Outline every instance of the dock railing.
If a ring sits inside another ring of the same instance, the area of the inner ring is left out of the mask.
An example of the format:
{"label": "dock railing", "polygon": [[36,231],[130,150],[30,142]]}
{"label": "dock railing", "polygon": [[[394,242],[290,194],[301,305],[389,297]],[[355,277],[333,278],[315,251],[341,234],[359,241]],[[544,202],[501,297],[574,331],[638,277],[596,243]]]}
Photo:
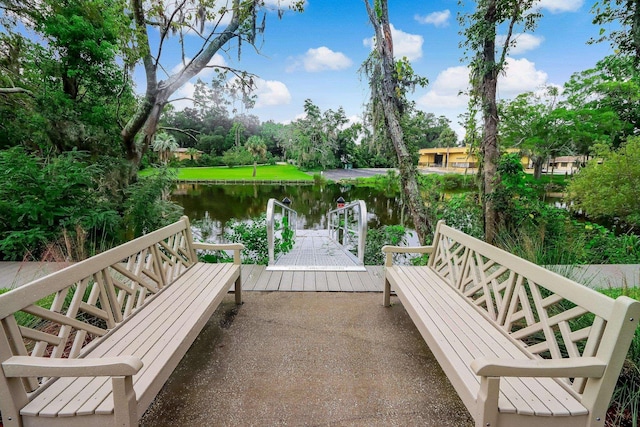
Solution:
{"label": "dock railing", "polygon": [[336,209],[332,210],[327,213],[327,224],[330,237],[342,245],[349,250],[356,250],[356,255],[359,261],[364,263],[364,256],[367,231],[367,214],[366,203],[361,200],[356,200]]}
{"label": "dock railing", "polygon": [[266,212],[266,217],[269,265],[275,263],[275,250],[274,246],[277,232],[281,234],[283,230],[283,226],[276,228],[276,224],[278,220],[280,220],[280,224],[284,226],[285,221],[288,228],[293,231],[293,238],[294,240],[297,227],[297,212],[285,204],[273,198],[268,200]]}

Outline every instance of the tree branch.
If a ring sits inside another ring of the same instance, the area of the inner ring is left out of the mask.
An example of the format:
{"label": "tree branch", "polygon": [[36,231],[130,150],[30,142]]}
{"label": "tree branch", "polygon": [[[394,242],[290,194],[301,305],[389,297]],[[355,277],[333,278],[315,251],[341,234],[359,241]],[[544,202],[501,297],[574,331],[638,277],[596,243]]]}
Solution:
{"label": "tree branch", "polygon": [[19,94],[23,93],[32,97],[36,96],[29,90],[24,88],[18,87],[14,87],[10,88],[0,88],[0,94]]}

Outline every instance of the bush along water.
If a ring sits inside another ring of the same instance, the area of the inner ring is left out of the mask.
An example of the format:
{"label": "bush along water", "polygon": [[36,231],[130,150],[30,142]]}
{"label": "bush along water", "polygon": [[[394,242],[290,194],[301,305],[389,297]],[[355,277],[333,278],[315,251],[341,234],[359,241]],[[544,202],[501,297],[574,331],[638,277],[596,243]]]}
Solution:
{"label": "bush along water", "polygon": [[[246,221],[240,221],[233,219],[229,221],[225,224],[225,231],[223,238],[226,242],[243,244],[245,248],[241,253],[241,259],[243,264],[249,264],[268,265],[268,243],[267,236],[266,213]],[[289,252],[292,248],[294,243],[294,234],[286,217],[281,220],[275,222],[274,227],[276,234],[274,238],[274,255],[276,258],[281,254]],[[199,260],[206,262],[232,262],[233,260],[229,254],[221,251],[207,251],[199,255]]]}

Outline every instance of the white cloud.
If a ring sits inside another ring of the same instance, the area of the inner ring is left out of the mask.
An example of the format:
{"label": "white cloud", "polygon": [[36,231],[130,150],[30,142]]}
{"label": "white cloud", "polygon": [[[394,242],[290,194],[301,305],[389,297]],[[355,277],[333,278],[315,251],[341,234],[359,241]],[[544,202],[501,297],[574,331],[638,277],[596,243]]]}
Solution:
{"label": "white cloud", "polygon": [[538,6],[546,9],[553,13],[568,12],[574,12],[578,10],[583,4],[585,0],[539,0]]}
{"label": "white cloud", "polygon": [[193,107],[193,101],[192,101],[195,90],[195,86],[192,82],[187,82],[175,92],[171,98],[177,100],[170,103],[172,104],[177,111],[181,111],[187,108]]}
{"label": "white cloud", "polygon": [[516,59],[508,58],[506,66],[506,76],[499,77],[499,97],[505,99],[509,99],[514,97],[521,93],[529,91],[535,91],[547,83],[548,77],[547,73],[541,70],[537,70],[534,63],[524,58],[520,59]]}
{"label": "white cloud", "polygon": [[[208,63],[208,67],[203,70],[196,76],[203,79],[214,75],[214,68],[210,68],[217,66],[221,67],[225,67],[228,65],[224,57],[217,52]],[[185,64],[190,64],[191,58],[186,57],[184,60],[184,64],[181,62],[175,65],[171,70],[171,74],[175,74],[179,72],[183,69]]]}
{"label": "white cloud", "polygon": [[451,16],[450,10],[446,9],[447,10],[433,12],[425,16],[416,15],[414,16],[415,20],[422,24],[432,24],[437,27],[445,27],[449,25],[449,20]]}
{"label": "white cloud", "polygon": [[[468,90],[469,74],[468,68],[464,66],[449,67],[439,74],[427,93],[418,99],[418,105],[430,111],[439,109],[444,110],[452,110],[461,109],[468,104],[468,96],[459,94]],[[506,74],[500,76],[498,82],[498,96],[502,99],[510,99],[524,92],[535,91],[547,83],[548,75],[543,71],[537,70],[534,63],[524,58],[520,59],[508,58],[505,69]]]}
{"label": "white cloud", "polygon": [[[394,48],[394,57],[399,58],[406,57],[410,60],[415,60],[422,57],[422,47],[425,39],[420,35],[417,35],[406,33],[401,30],[397,29],[391,24],[390,26]],[[364,45],[373,49],[374,47],[374,38],[368,38],[363,40]]]}
{"label": "white cloud", "polygon": [[[509,53],[513,55],[519,55],[531,50],[538,48],[542,43],[544,41],[544,37],[535,36],[531,34],[525,33],[517,33],[512,35],[512,41],[516,44],[510,48]],[[503,45],[506,39],[506,35],[498,35],[496,38],[496,44],[499,46]]]}
{"label": "white cloud", "polygon": [[[285,10],[289,8],[295,3],[298,1],[296,0],[265,0],[265,5],[269,6],[278,7]],[[306,6],[306,1],[305,1],[303,6]]]}
{"label": "white cloud", "polygon": [[468,97],[465,95],[459,95],[460,92],[466,90],[469,82],[469,71],[467,67],[463,66],[457,66],[448,68],[440,73],[430,87],[430,90],[417,101],[419,105],[430,110],[439,109],[456,109],[464,107],[468,102]]}
{"label": "white cloud", "polygon": [[255,107],[258,108],[268,106],[272,106],[289,104],[291,101],[291,95],[287,87],[283,82],[271,80],[266,80],[258,78],[254,81],[256,88],[254,93],[257,97]]}
{"label": "white cloud", "polygon": [[325,46],[322,46],[318,48],[311,48],[303,55],[295,59],[291,65],[287,67],[287,71],[290,72],[302,68],[308,72],[317,72],[329,70],[340,70],[350,67],[353,63],[351,59],[341,52],[335,52]]}

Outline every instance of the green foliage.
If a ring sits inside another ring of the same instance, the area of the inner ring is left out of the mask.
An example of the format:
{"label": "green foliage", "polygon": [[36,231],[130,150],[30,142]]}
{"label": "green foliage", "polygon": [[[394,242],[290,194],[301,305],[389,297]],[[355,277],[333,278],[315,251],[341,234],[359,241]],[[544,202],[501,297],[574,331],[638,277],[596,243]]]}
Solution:
{"label": "green foliage", "polygon": [[[266,222],[266,213],[247,221],[240,221],[232,219],[226,223],[224,237],[228,242],[241,243],[246,247],[241,253],[243,263],[263,265],[267,265],[269,260],[268,253],[267,227]],[[290,251],[293,245],[293,231],[290,227],[286,218],[281,222],[274,223],[274,231],[282,230],[281,237],[274,237],[274,256]]]}
{"label": "green foliage", "polygon": [[640,224],[640,137],[630,137],[627,142],[618,150],[613,152],[606,149],[597,154],[602,160],[601,165],[596,158],[582,169],[568,186],[568,196],[574,210],[582,210],[589,216],[595,218],[610,218],[619,217],[629,224],[636,226]]}
{"label": "green foliage", "polygon": [[251,164],[253,162],[253,158],[251,154],[244,146],[236,147],[235,146],[225,152],[222,158],[224,164],[231,168],[238,166]]}
{"label": "green foliage", "polygon": [[440,210],[438,218],[444,220],[446,224],[476,238],[482,238],[484,233],[483,228],[481,207],[477,201],[477,197],[472,193],[455,194],[443,203],[443,207]]}
{"label": "green foliage", "polygon": [[388,225],[378,228],[368,230],[365,244],[364,259],[365,265],[384,265],[385,261],[385,257],[381,250],[382,247],[386,245],[406,245],[406,230],[403,226],[397,225]]}
{"label": "green foliage", "polygon": [[160,169],[158,173],[145,177],[140,178],[138,182],[131,185],[127,188],[127,198],[124,205],[124,217],[128,237],[137,237],[162,227],[178,220],[182,213],[183,208],[167,200],[175,181],[175,175],[170,169]]}
{"label": "green foliage", "polygon": [[[98,164],[89,164],[86,153],[72,152],[47,159],[28,154],[20,148],[0,151],[0,170],[4,175],[4,179],[0,180],[0,252],[4,259],[20,259],[28,253],[32,256],[38,258],[48,243],[57,241],[65,230],[73,235],[89,233],[97,240],[112,240],[119,225],[119,217],[103,190],[105,189],[99,178],[107,174]],[[71,257],[77,254],[66,254]]]}

